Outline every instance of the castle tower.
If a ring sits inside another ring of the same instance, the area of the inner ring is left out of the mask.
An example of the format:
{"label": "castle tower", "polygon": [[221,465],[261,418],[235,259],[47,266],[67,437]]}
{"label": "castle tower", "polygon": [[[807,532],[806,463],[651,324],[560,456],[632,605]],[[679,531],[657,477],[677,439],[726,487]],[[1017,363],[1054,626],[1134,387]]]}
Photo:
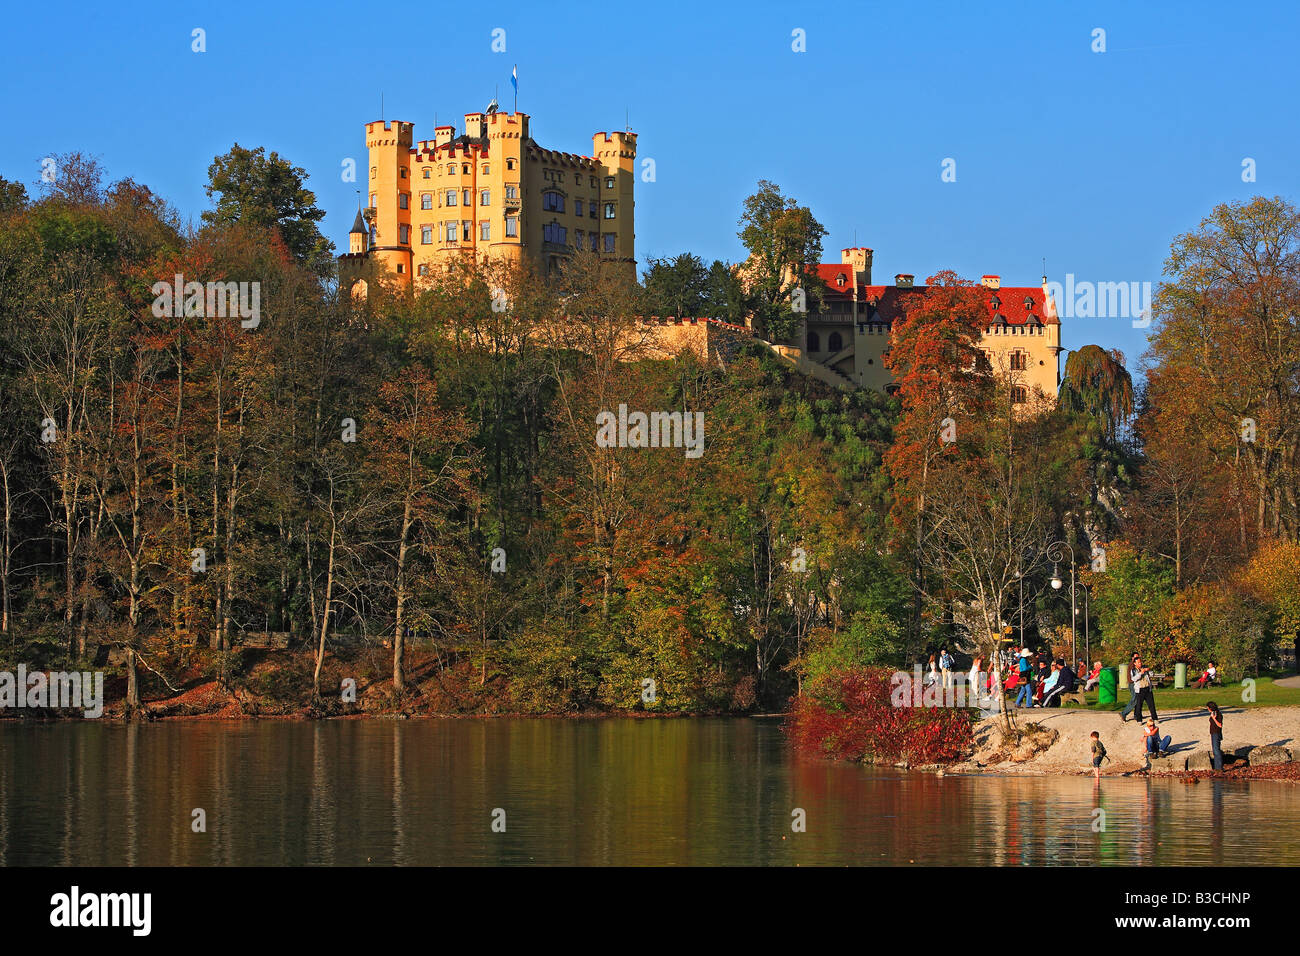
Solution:
{"label": "castle tower", "polygon": [[[600,175],[600,252],[602,259],[625,263],[634,279],[635,273],[634,193],[636,148],[637,134],[630,132],[600,132],[593,135],[593,156],[603,171]],[[605,237],[613,235],[612,242]]]}
{"label": "castle tower", "polygon": [[862,287],[871,285],[871,275],[873,250],[865,247],[849,247],[841,250],[841,263],[852,267],[856,287]]}
{"label": "castle tower", "polygon": [[411,235],[411,203],[410,156],[413,138],[413,123],[399,121],[377,121],[366,124],[366,134],[369,157],[369,194],[375,228],[375,241],[370,253],[378,264],[397,275],[402,283],[409,283],[412,269]]}

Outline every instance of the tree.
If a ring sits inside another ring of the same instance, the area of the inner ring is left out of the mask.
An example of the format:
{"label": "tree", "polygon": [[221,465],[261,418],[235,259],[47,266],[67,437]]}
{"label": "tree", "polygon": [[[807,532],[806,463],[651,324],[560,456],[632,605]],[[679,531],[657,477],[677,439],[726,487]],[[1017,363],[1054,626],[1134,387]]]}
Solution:
{"label": "tree", "polygon": [[688,252],[684,252],[672,258],[652,258],[648,260],[644,280],[649,309],[654,315],[684,317],[696,317],[704,314],[704,306],[709,289],[710,273],[700,258]]}
{"label": "tree", "polygon": [[778,186],[768,180],[759,180],[757,191],[744,201],[738,235],[749,254],[742,270],[750,301],[755,329],[772,341],[788,339],[798,327],[809,300],[815,299],[821,285],[813,267],[820,262],[825,229],[808,207],[800,206],[794,198],[783,196]]}
{"label": "tree", "polygon": [[203,222],[210,224],[229,224],[238,222],[277,229],[294,258],[321,274],[327,273],[332,265],[333,244],[320,233],[317,223],[324,217],[324,212],[316,206],[316,197],[305,185],[308,174],[273,151],[267,157],[264,146],[251,151],[236,143],[228,152],[215,158],[208,171],[209,180],[205,190],[209,198],[217,197],[215,208],[202,213]]}
{"label": "tree", "polygon": [[1134,395],[1131,377],[1124,366],[1122,354],[1115,350],[1107,351],[1096,345],[1086,345],[1071,352],[1066,362],[1059,392],[1059,403],[1066,408],[1090,415],[1098,421],[1107,440],[1114,440],[1134,413]]}
{"label": "tree", "polygon": [[397,382],[385,382],[380,389],[378,404],[368,416],[375,424],[377,452],[371,459],[376,485],[390,491],[392,510],[398,512],[395,551],[390,557],[394,564],[393,687],[399,695],[405,688],[404,653],[412,588],[410,577],[413,559],[420,557],[432,565],[445,564],[445,530],[452,509],[471,495],[471,461],[467,444],[469,429],[461,419],[437,406],[437,386],[422,366],[415,366]]}
{"label": "tree", "polygon": [[1179,236],[1173,243],[1154,308],[1159,324],[1148,354],[1149,364],[1161,374],[1153,384],[1159,404],[1178,408],[1212,439],[1219,460],[1236,468],[1251,488],[1255,502],[1255,532],[1300,540],[1300,362],[1300,211],[1282,198],[1252,200],[1218,205],[1196,231]]}

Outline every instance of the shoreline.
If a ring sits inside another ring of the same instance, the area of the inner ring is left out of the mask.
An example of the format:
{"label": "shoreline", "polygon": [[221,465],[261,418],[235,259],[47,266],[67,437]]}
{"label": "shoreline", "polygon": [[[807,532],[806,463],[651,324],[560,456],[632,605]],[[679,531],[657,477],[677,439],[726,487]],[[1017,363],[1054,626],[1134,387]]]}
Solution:
{"label": "shoreline", "polygon": [[1090,734],[1096,730],[1110,757],[1100,777],[1176,777],[1187,781],[1248,779],[1300,780],[1300,707],[1289,705],[1223,708],[1225,732],[1221,747],[1225,762],[1224,772],[1216,772],[1202,765],[1209,753],[1208,716],[1203,709],[1166,711],[1158,721],[1160,734],[1173,737],[1167,756],[1148,762],[1144,752],[1141,725],[1132,720],[1121,723],[1116,712],[1066,709],[1016,711],[1017,726],[1025,733],[1019,742],[1007,743],[1001,736],[1002,714],[979,721],[974,732],[975,747],[971,757],[942,768],[945,774],[1040,776],[1092,776]]}

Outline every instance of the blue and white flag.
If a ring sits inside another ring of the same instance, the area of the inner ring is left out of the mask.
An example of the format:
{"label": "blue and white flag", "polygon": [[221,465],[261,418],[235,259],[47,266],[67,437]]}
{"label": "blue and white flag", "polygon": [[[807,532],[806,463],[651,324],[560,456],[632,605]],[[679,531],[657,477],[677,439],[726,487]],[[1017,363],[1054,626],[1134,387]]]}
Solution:
{"label": "blue and white flag", "polygon": [[517,65],[515,65],[512,72],[511,82],[515,93],[517,94],[517,90],[518,86],[517,81]]}

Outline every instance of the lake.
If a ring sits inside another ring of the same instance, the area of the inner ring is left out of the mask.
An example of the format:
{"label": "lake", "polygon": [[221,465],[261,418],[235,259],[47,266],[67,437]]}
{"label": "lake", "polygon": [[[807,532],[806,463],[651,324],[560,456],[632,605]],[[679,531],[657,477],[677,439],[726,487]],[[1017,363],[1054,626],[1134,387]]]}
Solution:
{"label": "lake", "polygon": [[[1300,864],[1300,788],[1291,784],[1127,779],[936,776],[802,759],[792,754],[776,719],[562,719],[165,722],[136,726],[97,721],[48,723],[0,722],[0,864],[7,865],[769,865],[967,865]],[[196,808],[203,811],[207,832],[193,832]]]}

